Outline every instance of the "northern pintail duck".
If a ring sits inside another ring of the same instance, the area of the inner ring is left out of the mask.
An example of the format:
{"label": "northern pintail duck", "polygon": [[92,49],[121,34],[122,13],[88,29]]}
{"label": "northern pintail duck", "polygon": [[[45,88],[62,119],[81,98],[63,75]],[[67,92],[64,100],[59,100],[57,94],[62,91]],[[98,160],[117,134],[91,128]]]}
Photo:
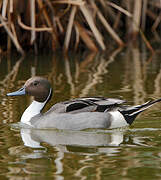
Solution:
{"label": "northern pintail duck", "polygon": [[134,106],[130,106],[124,105],[125,101],[124,100],[109,98],[99,97],[83,98],[79,98],[68,101],[58,103],[54,105],[45,113],[41,113],[42,110],[51,97],[52,95],[52,89],[50,84],[48,80],[44,78],[40,77],[33,77],[28,79],[22,88],[17,91],[6,94],[9,96],[16,96],[23,95],[28,94],[26,95],[34,96],[34,100],[30,105],[24,112],[21,118],[21,122],[29,125],[34,128],[53,128],[62,129],[81,130],[91,128],[100,128],[109,129],[123,127],[132,124],[135,119],[137,115],[149,107],[158,102],[161,101],[161,98],[153,101],[149,101],[141,105]]}

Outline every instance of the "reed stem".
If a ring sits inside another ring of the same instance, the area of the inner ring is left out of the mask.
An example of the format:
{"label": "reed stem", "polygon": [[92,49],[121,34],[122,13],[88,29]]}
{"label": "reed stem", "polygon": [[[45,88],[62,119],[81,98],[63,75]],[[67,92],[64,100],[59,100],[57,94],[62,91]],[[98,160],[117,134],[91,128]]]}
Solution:
{"label": "reed stem", "polygon": [[85,50],[87,46],[91,51],[104,50],[108,49],[109,38],[105,39],[107,36],[103,35],[108,32],[108,35],[116,42],[118,46],[122,46],[135,39],[137,40],[139,34],[149,49],[152,51],[152,47],[145,34],[145,30],[154,31],[158,34],[160,33],[161,17],[160,8],[161,10],[160,0],[130,0],[118,1],[116,2],[112,0],[69,0],[31,0],[27,1],[17,0],[4,0],[0,2],[0,36],[4,40],[0,42],[0,51],[12,52],[14,45],[19,53],[24,54],[24,50],[32,50],[34,46],[40,53],[42,48],[49,51],[55,51],[58,49],[64,49],[65,52],[69,51],[69,47],[76,49],[80,48],[82,41],[85,45]]}

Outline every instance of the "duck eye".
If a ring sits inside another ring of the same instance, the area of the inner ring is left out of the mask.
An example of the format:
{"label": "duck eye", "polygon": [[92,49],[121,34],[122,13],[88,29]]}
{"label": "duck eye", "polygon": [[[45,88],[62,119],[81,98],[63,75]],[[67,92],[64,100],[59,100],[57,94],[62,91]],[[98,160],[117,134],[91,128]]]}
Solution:
{"label": "duck eye", "polygon": [[36,81],[32,84],[35,86],[37,86],[39,83],[40,82]]}

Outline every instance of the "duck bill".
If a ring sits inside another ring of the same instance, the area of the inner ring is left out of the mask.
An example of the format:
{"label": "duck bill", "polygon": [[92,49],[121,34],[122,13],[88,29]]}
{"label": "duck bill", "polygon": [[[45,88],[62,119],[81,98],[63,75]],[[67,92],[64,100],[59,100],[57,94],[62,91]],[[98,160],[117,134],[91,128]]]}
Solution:
{"label": "duck bill", "polygon": [[7,94],[7,96],[16,96],[25,95],[26,94],[25,89],[25,87],[23,87],[17,91],[13,92]]}

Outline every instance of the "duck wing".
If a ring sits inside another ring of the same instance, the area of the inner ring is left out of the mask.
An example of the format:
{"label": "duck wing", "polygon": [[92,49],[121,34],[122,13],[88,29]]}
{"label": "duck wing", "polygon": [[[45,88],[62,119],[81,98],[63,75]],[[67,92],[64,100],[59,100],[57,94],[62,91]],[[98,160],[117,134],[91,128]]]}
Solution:
{"label": "duck wing", "polygon": [[123,100],[113,98],[95,97],[90,98],[86,97],[84,98],[79,98],[71,100],[58,103],[52,106],[50,110],[46,113],[52,112],[59,113],[74,113],[87,112],[91,112],[95,111],[100,112],[104,112],[110,110],[112,109],[110,108],[115,108],[122,104],[126,102]]}
{"label": "duck wing", "polygon": [[118,109],[119,106],[120,108],[120,104],[121,105],[127,101],[115,98],[107,98],[101,97],[97,97],[95,98],[88,98],[89,101],[93,101],[96,105],[97,103],[97,107],[95,111],[100,112],[106,112],[111,110]]}

